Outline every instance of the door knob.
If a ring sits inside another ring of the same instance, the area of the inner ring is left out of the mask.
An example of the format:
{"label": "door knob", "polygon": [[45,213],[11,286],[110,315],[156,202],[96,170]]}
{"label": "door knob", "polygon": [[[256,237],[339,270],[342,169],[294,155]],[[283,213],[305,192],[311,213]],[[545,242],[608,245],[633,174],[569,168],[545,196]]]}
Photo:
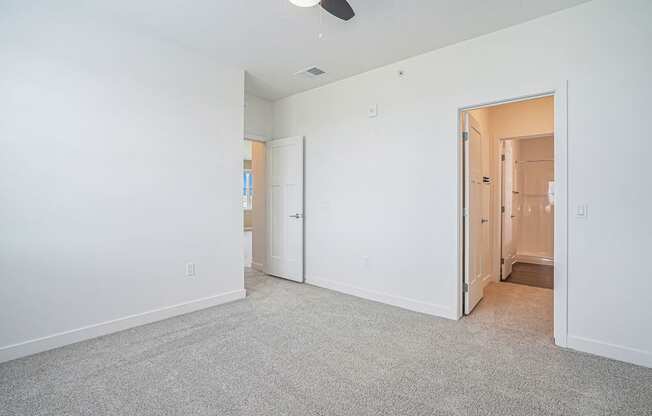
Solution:
{"label": "door knob", "polygon": [[485,218],[481,219],[481,223],[486,223],[490,221],[487,219],[483,219]]}
{"label": "door knob", "polygon": [[298,214],[291,215],[288,217],[293,218],[299,219],[302,218],[302,214],[296,213]]}

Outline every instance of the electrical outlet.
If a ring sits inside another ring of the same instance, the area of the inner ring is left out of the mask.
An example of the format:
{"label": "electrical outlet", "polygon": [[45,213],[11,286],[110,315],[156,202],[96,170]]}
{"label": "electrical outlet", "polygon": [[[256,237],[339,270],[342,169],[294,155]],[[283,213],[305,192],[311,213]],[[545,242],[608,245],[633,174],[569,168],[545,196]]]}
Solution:
{"label": "electrical outlet", "polygon": [[577,218],[586,219],[588,216],[588,205],[586,204],[581,204],[576,206],[576,216]]}
{"label": "electrical outlet", "polygon": [[365,256],[363,257],[362,258],[362,262],[363,268],[368,269],[369,269],[370,265],[370,260],[369,256]]}
{"label": "electrical outlet", "polygon": [[195,264],[193,263],[186,263],[186,271],[185,275],[188,277],[192,277],[195,276]]}

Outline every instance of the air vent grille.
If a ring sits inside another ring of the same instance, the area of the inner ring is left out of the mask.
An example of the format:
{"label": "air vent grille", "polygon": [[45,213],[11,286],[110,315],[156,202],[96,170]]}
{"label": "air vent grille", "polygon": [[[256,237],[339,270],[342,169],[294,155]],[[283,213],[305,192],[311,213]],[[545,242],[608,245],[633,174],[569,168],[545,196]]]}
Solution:
{"label": "air vent grille", "polygon": [[305,71],[315,76],[318,76],[323,74],[326,72],[317,67],[313,67]]}
{"label": "air vent grille", "polygon": [[325,71],[318,67],[314,66],[307,68],[297,72],[296,73],[295,75],[299,75],[308,77],[312,78],[320,76],[326,73]]}

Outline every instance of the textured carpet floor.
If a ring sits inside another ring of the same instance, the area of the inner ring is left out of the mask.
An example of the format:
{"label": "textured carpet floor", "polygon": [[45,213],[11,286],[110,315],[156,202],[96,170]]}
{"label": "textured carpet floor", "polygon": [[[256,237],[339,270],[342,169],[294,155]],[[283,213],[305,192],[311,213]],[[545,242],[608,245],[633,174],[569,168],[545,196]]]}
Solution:
{"label": "textured carpet floor", "polygon": [[313,287],[249,273],[247,277],[247,299],[32,356],[0,365],[0,415],[353,415],[652,415],[652,370],[554,347],[551,342],[551,290],[504,283],[491,284],[486,296],[472,316],[457,322],[427,316]]}

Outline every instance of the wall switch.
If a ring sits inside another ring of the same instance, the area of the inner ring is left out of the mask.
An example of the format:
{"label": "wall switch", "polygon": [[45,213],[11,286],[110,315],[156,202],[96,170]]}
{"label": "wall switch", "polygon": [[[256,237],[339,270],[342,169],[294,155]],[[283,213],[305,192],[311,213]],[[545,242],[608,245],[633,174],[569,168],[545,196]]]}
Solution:
{"label": "wall switch", "polygon": [[581,204],[576,206],[576,217],[579,218],[586,219],[588,215],[588,206],[585,204]]}
{"label": "wall switch", "polygon": [[193,263],[186,263],[186,276],[189,277],[195,276],[195,264]]}
{"label": "wall switch", "polygon": [[362,258],[362,262],[363,268],[368,269],[369,269],[370,265],[370,260],[369,256],[363,256]]}
{"label": "wall switch", "polygon": [[378,108],[377,104],[373,104],[368,107],[368,117],[371,118],[376,117],[378,114]]}

